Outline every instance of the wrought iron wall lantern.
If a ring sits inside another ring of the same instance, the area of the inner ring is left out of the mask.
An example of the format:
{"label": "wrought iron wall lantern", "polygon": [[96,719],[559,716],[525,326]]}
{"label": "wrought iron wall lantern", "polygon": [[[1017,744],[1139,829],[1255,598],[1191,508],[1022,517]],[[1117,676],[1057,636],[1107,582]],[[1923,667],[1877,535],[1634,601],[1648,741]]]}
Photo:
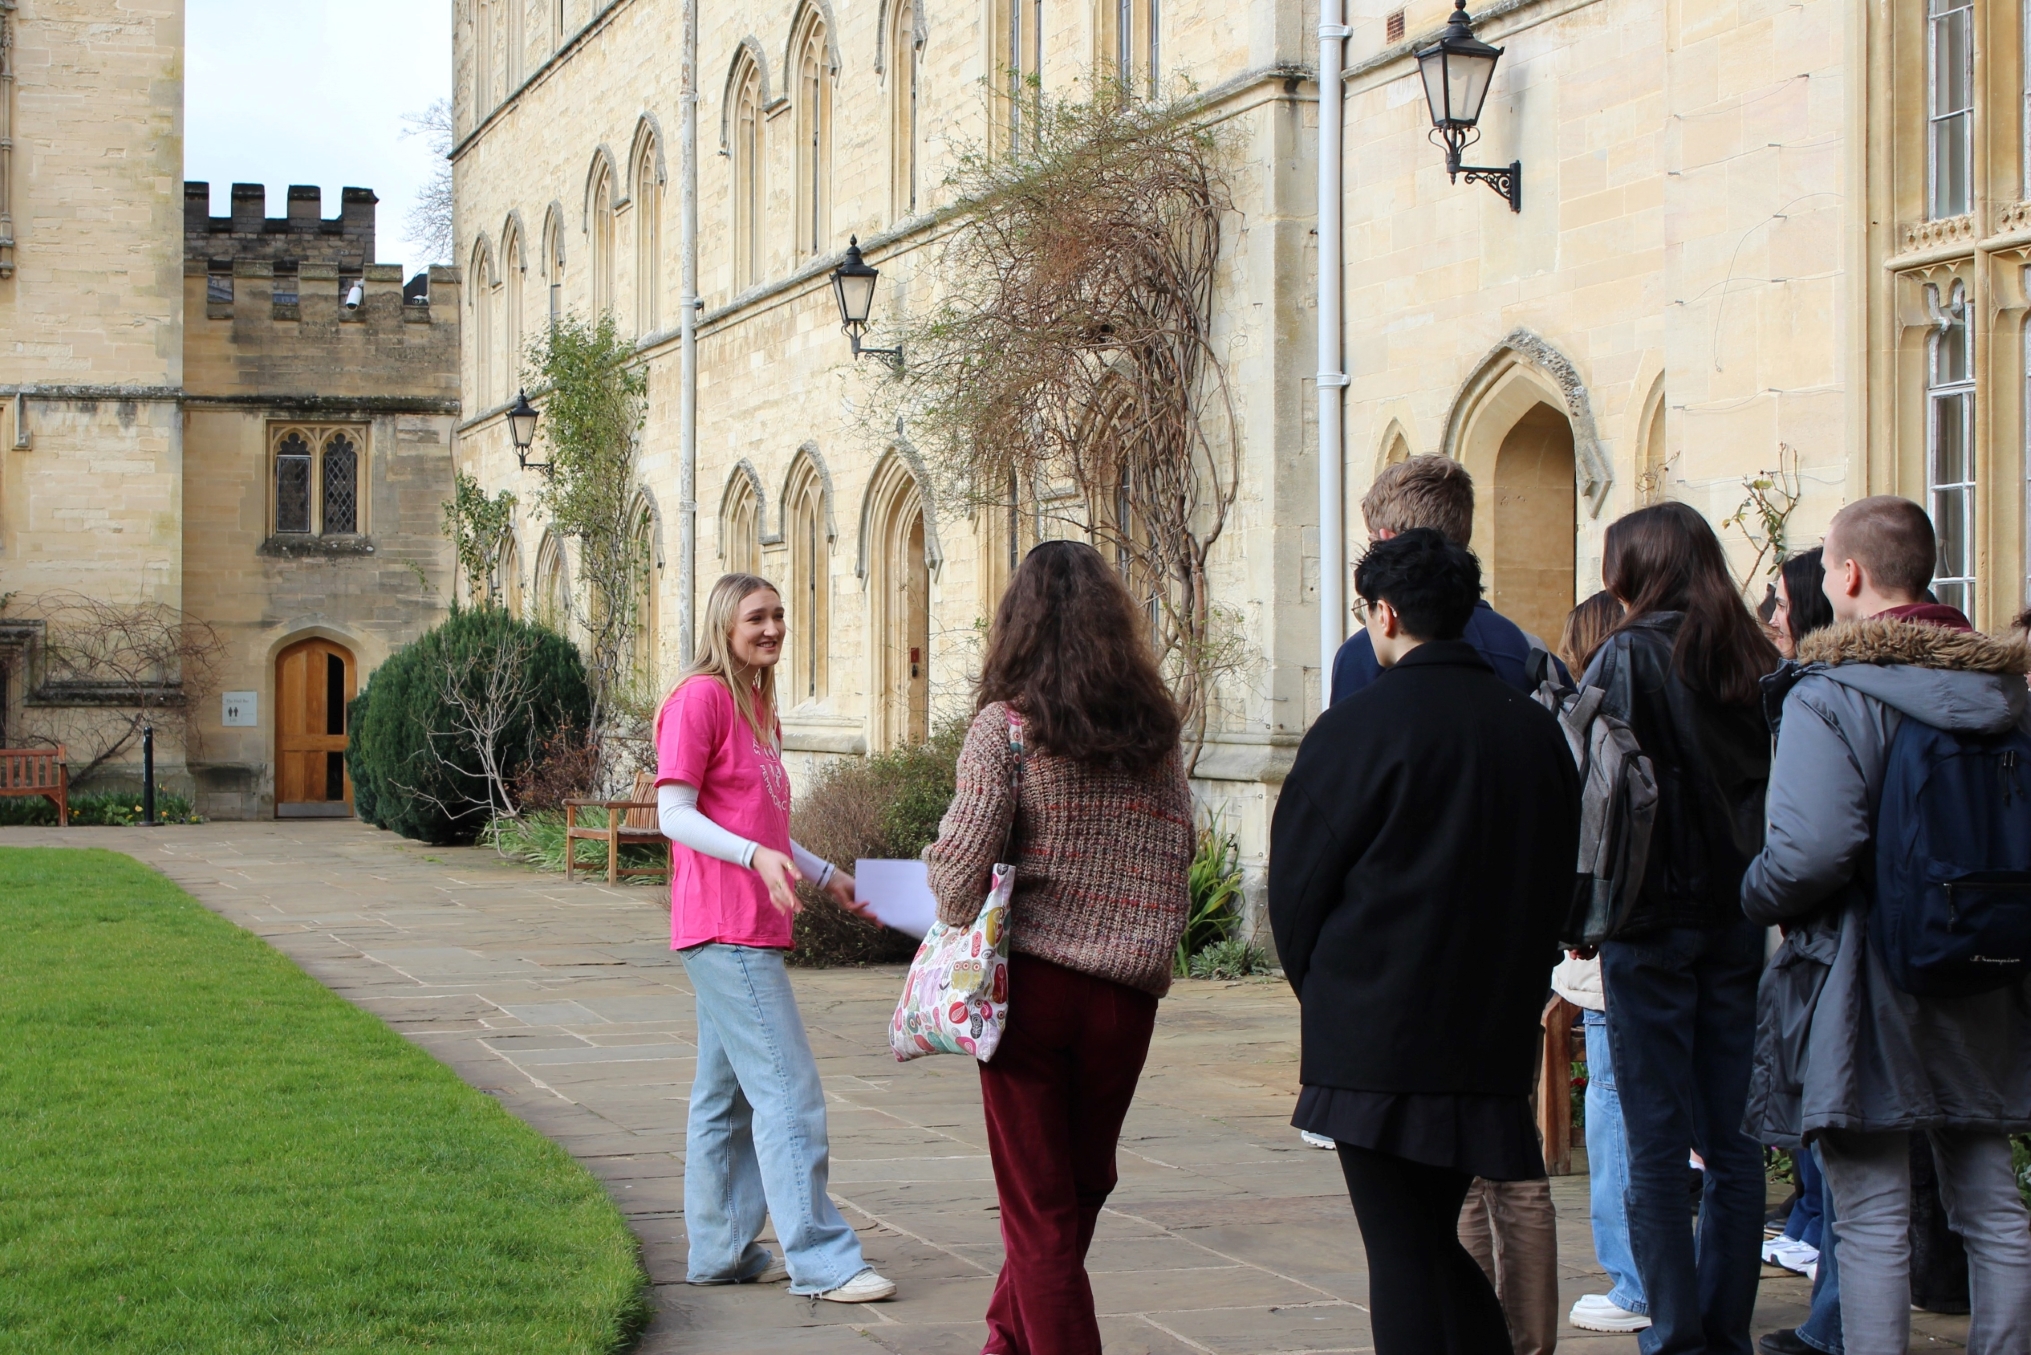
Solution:
{"label": "wrought iron wall lantern", "polygon": [[533,463],[528,460],[528,454],[532,445],[539,414],[528,402],[525,391],[518,391],[517,400],[507,413],[507,421],[521,470],[539,470],[547,476],[554,473],[551,463]]}
{"label": "wrought iron wall lantern", "polygon": [[1445,148],[1448,178],[1456,183],[1463,173],[1469,183],[1484,182],[1507,201],[1515,213],[1521,209],[1521,160],[1504,167],[1463,165],[1462,152],[1479,140],[1478,122],[1502,50],[1475,39],[1464,0],[1458,0],[1444,33],[1432,46],[1416,51],[1433,127],[1431,139]]}
{"label": "wrought iron wall lantern", "polygon": [[903,369],[903,352],[901,348],[863,347],[862,336],[866,329],[879,270],[866,263],[857,243],[857,236],[852,236],[844,260],[831,276],[843,329],[850,339],[855,360],[865,355],[884,359],[897,373]]}

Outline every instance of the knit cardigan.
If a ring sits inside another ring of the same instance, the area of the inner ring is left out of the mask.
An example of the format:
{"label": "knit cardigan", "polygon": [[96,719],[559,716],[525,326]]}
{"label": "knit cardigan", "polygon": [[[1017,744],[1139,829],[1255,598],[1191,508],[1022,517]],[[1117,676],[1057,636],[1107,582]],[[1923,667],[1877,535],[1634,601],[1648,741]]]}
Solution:
{"label": "knit cardigan", "polygon": [[940,836],[924,853],[941,920],[956,927],[970,924],[979,913],[1014,818],[1012,847],[1015,881],[1010,912],[1011,948],[1065,967],[1162,996],[1170,986],[1174,950],[1189,917],[1188,873],[1195,840],[1190,790],[1177,755],[1150,774],[1099,769],[1066,757],[1029,750],[1022,769],[1019,804],[1009,794],[1015,762],[1005,705],[990,702],[974,718],[958,761],[956,794],[941,823]]}

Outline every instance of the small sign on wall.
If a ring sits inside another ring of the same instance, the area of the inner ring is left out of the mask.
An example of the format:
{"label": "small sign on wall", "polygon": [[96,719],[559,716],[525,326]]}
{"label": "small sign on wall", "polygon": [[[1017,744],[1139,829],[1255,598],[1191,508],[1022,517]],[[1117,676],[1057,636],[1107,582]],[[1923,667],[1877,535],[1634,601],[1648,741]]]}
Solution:
{"label": "small sign on wall", "polygon": [[222,694],[222,725],[229,727],[254,727],[258,725],[257,706],[257,693],[253,691],[229,691]]}

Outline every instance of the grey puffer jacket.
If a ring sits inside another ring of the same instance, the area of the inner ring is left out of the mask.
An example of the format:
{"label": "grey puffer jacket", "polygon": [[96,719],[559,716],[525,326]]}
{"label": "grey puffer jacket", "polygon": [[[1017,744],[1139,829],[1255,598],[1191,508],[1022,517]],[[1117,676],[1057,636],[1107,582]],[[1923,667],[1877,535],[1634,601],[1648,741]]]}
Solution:
{"label": "grey puffer jacket", "polygon": [[1743,908],[1753,922],[1782,925],[1788,934],[1760,980],[1756,1053],[1744,1130],[1764,1143],[1795,1149],[1826,1128],[1882,1132],[1944,1126],[2017,1133],[2031,1127],[2031,982],[1965,999],[1921,999],[1896,988],[1866,933],[1876,817],[1890,742],[1907,716],[1950,730],[1999,734],[2014,724],[2031,729],[2025,674],[2031,660],[2023,644],[1911,621],[1874,619],[1831,627],[1806,637],[1783,711],[1768,793],[1766,843],[1742,879]]}

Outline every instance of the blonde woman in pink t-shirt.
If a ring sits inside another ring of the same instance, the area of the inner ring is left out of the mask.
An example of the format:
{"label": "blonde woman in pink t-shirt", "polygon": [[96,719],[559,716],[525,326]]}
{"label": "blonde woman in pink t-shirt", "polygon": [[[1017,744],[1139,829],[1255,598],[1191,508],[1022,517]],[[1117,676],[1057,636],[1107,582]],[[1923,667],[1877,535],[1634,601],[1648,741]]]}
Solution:
{"label": "blonde woman in pink t-shirt", "polygon": [[[896,1286],[866,1264],[857,1237],[827,1196],[829,1153],[824,1093],[782,958],[791,945],[796,883],[808,879],[855,913],[853,878],[794,844],[789,835],[790,787],[781,760],[772,676],[785,632],[783,602],[772,584],[754,575],[730,574],[717,581],[706,604],[699,652],[656,718],[658,809],[662,830],[673,842],[672,939],[695,993],[698,1028],[697,1068],[689,1106],[684,1201],[691,1284],[791,1281],[790,1292],[850,1304],[888,1299]],[[772,1216],[785,1254],[781,1263],[757,1242],[766,1216]]]}

